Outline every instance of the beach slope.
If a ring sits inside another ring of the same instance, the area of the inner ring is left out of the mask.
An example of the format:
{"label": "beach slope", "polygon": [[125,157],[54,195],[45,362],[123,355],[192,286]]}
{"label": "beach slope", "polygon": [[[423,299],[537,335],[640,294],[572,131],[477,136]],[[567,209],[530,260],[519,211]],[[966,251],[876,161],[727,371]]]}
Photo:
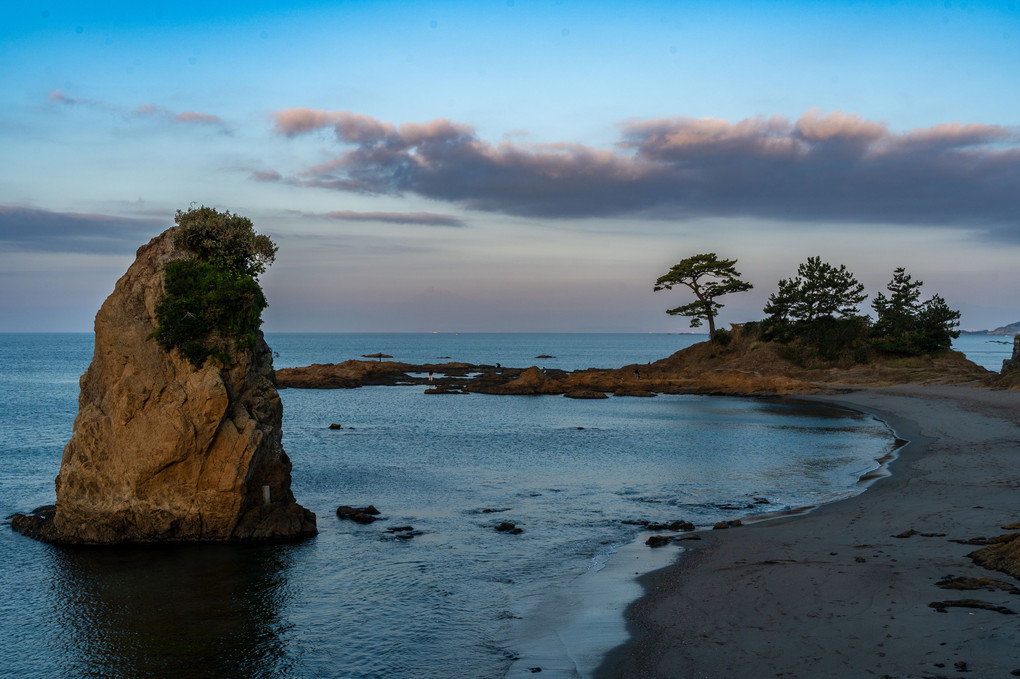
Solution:
{"label": "beach slope", "polygon": [[[1010,533],[1020,517],[1020,392],[959,386],[906,386],[864,389],[816,399],[857,408],[889,422],[899,436],[910,441],[891,464],[892,475],[878,480],[863,494],[801,515],[762,522],[734,530],[710,531],[673,566],[644,576],[645,596],[627,610],[631,641],[612,652],[597,673],[598,677],[889,677],[1007,676],[1020,667],[1020,618],[1020,596],[1007,589],[1019,583],[1013,576],[976,566],[967,555],[981,547],[958,542]],[[960,590],[944,588],[946,577],[992,578],[1008,588]],[[952,603],[940,613],[931,603],[968,601],[988,607],[961,607]]]}

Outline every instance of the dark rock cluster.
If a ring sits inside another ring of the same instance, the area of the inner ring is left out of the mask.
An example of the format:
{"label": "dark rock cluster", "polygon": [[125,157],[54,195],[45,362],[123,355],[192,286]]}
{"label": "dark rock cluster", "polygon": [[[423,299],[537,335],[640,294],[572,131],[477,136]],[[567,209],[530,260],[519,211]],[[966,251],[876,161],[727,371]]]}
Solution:
{"label": "dark rock cluster", "polygon": [[341,519],[353,521],[360,524],[369,524],[378,520],[380,512],[373,505],[357,508],[345,505],[342,505],[336,509],[336,515]]}

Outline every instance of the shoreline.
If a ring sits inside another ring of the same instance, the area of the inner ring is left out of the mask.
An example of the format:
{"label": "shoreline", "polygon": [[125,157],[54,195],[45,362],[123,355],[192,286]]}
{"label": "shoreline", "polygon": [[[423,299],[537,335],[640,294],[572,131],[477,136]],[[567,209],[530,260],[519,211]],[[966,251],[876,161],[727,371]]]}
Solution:
{"label": "shoreline", "polygon": [[[936,677],[967,670],[983,676],[1006,676],[1020,665],[1020,637],[1013,617],[992,611],[957,608],[941,613],[928,606],[933,601],[971,598],[1020,611],[1020,600],[1003,591],[956,592],[936,587],[937,580],[952,574],[1011,582],[1010,576],[978,567],[965,556],[976,548],[949,541],[1006,533],[1001,527],[1017,520],[1016,489],[1020,484],[1015,462],[1020,453],[1020,393],[969,387],[902,386],[861,389],[833,396],[811,395],[808,400],[854,408],[886,421],[898,438],[910,440],[889,463],[892,474],[872,481],[867,491],[797,515],[756,522],[736,531],[703,531],[701,542],[690,544],[674,564],[638,578],[645,594],[625,610],[629,641],[608,653],[594,677],[765,677],[865,676]],[[907,538],[894,537],[911,529],[919,532]]]}
{"label": "shoreline", "polygon": [[[630,636],[630,623],[625,612],[644,596],[643,579],[670,568],[685,557],[691,543],[684,539],[651,550],[645,540],[654,535],[701,535],[712,532],[710,524],[691,531],[646,531],[638,533],[631,541],[618,545],[601,570],[583,574],[565,585],[545,606],[550,612],[531,622],[534,626],[518,631],[511,646],[517,649],[516,657],[503,677],[507,678],[529,676],[539,669],[545,677],[593,677],[611,652],[626,645]],[[874,458],[875,467],[861,474],[856,481],[854,495],[770,512],[737,517],[745,526],[799,516],[866,492],[875,481],[889,475],[888,465],[898,457],[898,451],[909,442],[900,437],[889,423],[857,408],[837,403],[823,403],[824,406],[861,415],[871,415],[887,429],[890,436],[888,447]],[[801,397],[791,398],[783,397],[782,402],[817,406],[820,402]]]}

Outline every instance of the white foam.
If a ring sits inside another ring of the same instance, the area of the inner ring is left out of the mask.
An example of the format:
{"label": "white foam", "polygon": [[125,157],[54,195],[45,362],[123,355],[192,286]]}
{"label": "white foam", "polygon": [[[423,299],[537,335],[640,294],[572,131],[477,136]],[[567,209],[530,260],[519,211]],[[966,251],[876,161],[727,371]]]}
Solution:
{"label": "white foam", "polygon": [[624,610],[643,595],[643,589],[637,581],[639,575],[665,567],[674,562],[682,549],[676,545],[652,549],[643,543],[648,534],[644,533],[628,544],[610,547],[599,568],[591,567],[561,589],[554,597],[543,599],[541,610],[532,611],[525,615],[509,644],[519,655],[505,676],[509,678],[533,676],[532,668],[541,668],[542,678],[591,677],[608,652],[628,639]]}

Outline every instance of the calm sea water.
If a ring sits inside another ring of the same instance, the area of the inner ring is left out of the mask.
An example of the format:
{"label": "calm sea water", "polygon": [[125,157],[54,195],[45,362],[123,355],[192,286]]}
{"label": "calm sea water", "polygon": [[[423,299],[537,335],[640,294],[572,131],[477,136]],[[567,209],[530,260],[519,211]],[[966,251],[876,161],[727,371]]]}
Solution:
{"label": "calm sea water", "polygon": [[996,372],[1001,371],[1003,360],[1010,358],[1012,354],[1013,336],[998,336],[964,335],[953,341],[953,348],[964,353],[968,359],[989,370]]}
{"label": "calm sea water", "polygon": [[[420,387],[379,387],[340,391],[283,390],[285,446],[294,463],[293,488],[299,501],[318,515],[320,535],[301,544],[273,546],[187,545],[106,549],[58,549],[0,530],[0,629],[7,651],[0,675],[15,677],[497,677],[516,672],[530,656],[528,637],[559,637],[561,630],[580,625],[563,603],[565,591],[599,592],[614,587],[610,574],[638,533],[621,520],[691,520],[700,525],[754,513],[828,501],[857,492],[857,481],[892,444],[889,430],[870,417],[829,408],[787,402],[683,396],[579,402],[561,397],[425,396]],[[2,335],[0,442],[0,511],[4,516],[53,501],[53,482],[77,407],[78,378],[91,360],[92,336],[81,335]],[[380,351],[406,361],[456,360],[565,368],[611,367],[654,360],[702,338],[662,335],[348,335],[270,335],[278,367],[338,361]],[[339,520],[333,515],[337,504],[376,504],[386,519],[366,527]],[[409,540],[397,539],[386,528],[409,524],[422,533]],[[515,537],[493,530],[500,521],[512,521],[525,530]],[[763,496],[771,503],[737,511],[723,506],[744,506]]]}

